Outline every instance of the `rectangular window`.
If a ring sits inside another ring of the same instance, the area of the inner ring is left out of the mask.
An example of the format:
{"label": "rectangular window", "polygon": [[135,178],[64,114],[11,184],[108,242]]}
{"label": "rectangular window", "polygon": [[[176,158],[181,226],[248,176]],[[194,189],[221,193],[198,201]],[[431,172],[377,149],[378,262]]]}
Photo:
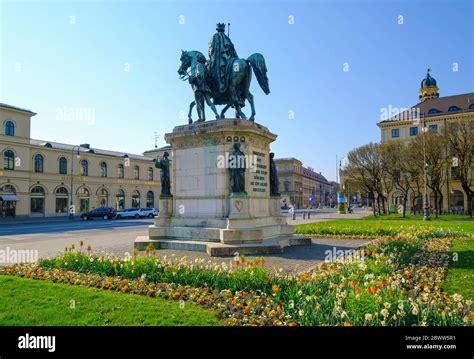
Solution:
{"label": "rectangular window", "polygon": [[68,198],[66,197],[57,197],[56,200],[56,213],[67,213],[68,211]]}
{"label": "rectangular window", "polygon": [[43,197],[37,198],[39,197],[31,197],[31,213],[44,213],[44,203],[45,199]]}
{"label": "rectangular window", "polygon": [[89,199],[87,198],[80,198],[80,212],[87,212],[89,209]]}
{"label": "rectangular window", "polygon": [[433,125],[429,125],[429,130],[435,132],[439,131],[438,130],[438,125],[436,124],[431,124]]}
{"label": "rectangular window", "polygon": [[400,135],[399,129],[392,129],[391,132],[391,137],[394,138],[398,138]]}
{"label": "rectangular window", "polygon": [[418,133],[418,127],[410,127],[410,136],[416,136]]}

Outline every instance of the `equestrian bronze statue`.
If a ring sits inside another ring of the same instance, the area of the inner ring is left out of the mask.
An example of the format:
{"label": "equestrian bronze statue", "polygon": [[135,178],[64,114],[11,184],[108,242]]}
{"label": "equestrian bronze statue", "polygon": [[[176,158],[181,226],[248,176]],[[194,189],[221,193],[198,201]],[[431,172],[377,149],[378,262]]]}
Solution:
{"label": "equestrian bronze statue", "polygon": [[[253,71],[263,92],[268,95],[270,92],[266,66],[264,57],[259,53],[254,53],[246,59],[239,58],[233,44],[228,35],[225,34],[225,24],[218,23],[216,29],[217,31],[210,40],[208,51],[209,57],[208,61],[200,51],[182,51],[178,73],[183,81],[189,81],[194,93],[195,99],[190,105],[188,117],[190,123],[192,123],[192,109],[196,105],[198,116],[197,122],[205,121],[205,103],[210,107],[214,114],[216,119],[225,118],[225,112],[231,107],[235,109],[236,118],[247,119],[242,110],[247,99],[251,108],[250,121],[254,121],[256,115],[253,96],[249,90]],[[224,105],[223,109],[219,115],[215,105]]]}

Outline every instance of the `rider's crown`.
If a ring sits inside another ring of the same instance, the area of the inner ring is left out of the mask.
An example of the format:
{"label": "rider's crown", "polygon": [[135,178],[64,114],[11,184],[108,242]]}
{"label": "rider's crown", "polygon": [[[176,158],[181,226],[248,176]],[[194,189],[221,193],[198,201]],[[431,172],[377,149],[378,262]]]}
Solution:
{"label": "rider's crown", "polygon": [[219,32],[225,32],[225,23],[217,23],[216,26],[216,30]]}

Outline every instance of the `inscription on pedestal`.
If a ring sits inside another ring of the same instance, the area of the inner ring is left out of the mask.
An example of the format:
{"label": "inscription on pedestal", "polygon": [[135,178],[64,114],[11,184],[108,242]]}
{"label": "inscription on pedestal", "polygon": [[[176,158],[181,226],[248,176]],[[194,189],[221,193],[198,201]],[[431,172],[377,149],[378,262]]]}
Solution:
{"label": "inscription on pedestal", "polygon": [[266,158],[266,154],[258,151],[253,151],[254,158],[256,158],[255,170],[251,172],[252,179],[250,183],[252,192],[265,194],[267,192],[268,184],[268,166],[266,165],[267,161]]}

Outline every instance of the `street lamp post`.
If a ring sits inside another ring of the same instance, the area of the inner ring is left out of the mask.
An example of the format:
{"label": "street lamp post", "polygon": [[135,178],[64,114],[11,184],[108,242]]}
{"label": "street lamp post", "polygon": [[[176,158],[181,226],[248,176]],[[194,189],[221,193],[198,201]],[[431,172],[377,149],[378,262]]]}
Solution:
{"label": "street lamp post", "polygon": [[423,221],[427,221],[431,220],[429,211],[428,194],[427,186],[428,178],[428,166],[426,162],[426,142],[425,138],[427,130],[425,114],[423,112],[423,126],[422,130],[423,134],[423,158],[424,164],[423,162],[424,178],[424,206]]}
{"label": "street lamp post", "polygon": [[80,146],[73,146],[71,150],[71,165],[70,186],[70,192],[71,190],[70,197],[69,220],[70,219],[74,219],[75,210],[73,210],[74,206],[74,198],[73,183],[74,173],[73,164],[74,152],[77,147],[77,157],[80,158]]}

